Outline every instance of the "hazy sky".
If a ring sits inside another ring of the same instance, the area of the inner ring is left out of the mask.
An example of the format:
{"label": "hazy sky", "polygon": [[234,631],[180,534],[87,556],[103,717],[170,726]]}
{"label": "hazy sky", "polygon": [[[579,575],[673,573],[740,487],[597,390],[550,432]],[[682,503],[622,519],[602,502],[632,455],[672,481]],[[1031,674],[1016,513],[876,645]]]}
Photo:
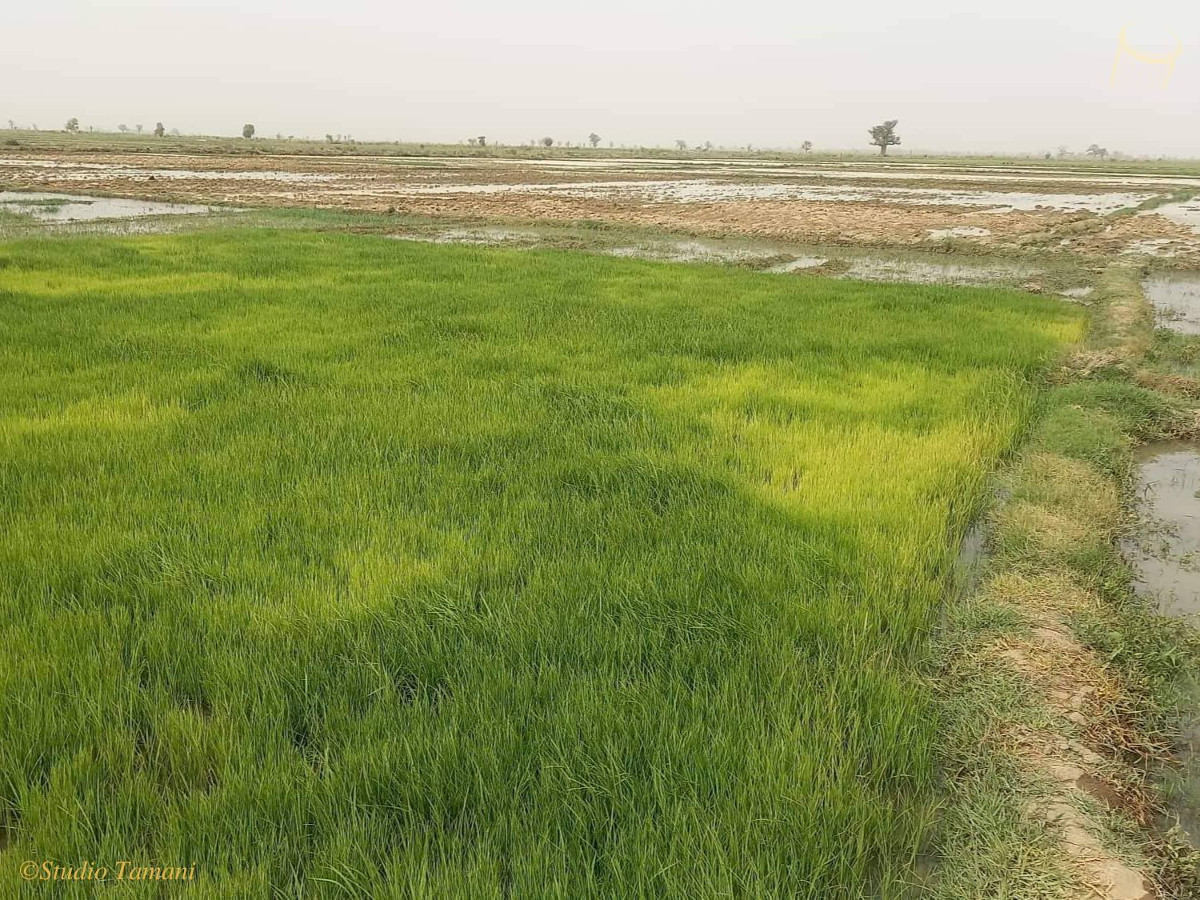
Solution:
{"label": "hazy sky", "polygon": [[[261,135],[347,133],[359,139],[457,141],[479,133],[499,142],[520,143],[546,135],[579,142],[592,130],[619,144],[670,145],[674,138],[725,145],[793,146],[810,139],[820,148],[865,148],[867,125],[898,117],[905,150],[1041,151],[1098,144],[1132,153],[1200,156],[1200,5],[1192,0],[1004,0],[973,5],[957,0],[895,0],[885,3],[715,0],[392,0],[8,0],[0,17],[0,118],[57,129],[71,115],[97,128],[162,122],[183,131],[233,135],[251,121]],[[1127,26],[1128,46],[1161,57],[1180,47],[1174,71],[1123,55],[1113,77],[1121,30]]]}

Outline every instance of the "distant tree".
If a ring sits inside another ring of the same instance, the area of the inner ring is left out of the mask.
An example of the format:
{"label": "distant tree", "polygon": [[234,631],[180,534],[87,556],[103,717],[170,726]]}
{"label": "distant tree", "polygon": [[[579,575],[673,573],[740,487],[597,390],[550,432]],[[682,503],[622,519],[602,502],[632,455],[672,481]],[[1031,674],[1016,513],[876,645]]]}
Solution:
{"label": "distant tree", "polygon": [[255,125],[247,123],[243,126],[242,133],[242,137],[248,140],[253,138],[255,134]]}
{"label": "distant tree", "polygon": [[1052,154],[1050,152],[1046,152],[1044,155],[1044,159],[1049,160],[1052,158]]}
{"label": "distant tree", "polygon": [[477,143],[481,147],[486,147],[486,136],[481,135],[476,138]]}
{"label": "distant tree", "polygon": [[332,133],[326,133],[325,137],[325,141],[330,144],[334,143],[334,137]]}
{"label": "distant tree", "polygon": [[552,147],[554,143],[554,139],[548,136],[541,139],[541,144],[546,148]]}
{"label": "distant tree", "polygon": [[1097,158],[1105,159],[1109,155],[1109,151],[1107,149],[1095,144],[1091,144],[1086,151],[1087,155]]}
{"label": "distant tree", "polygon": [[1069,148],[1065,145],[1060,145],[1057,149],[1057,154],[1060,159],[1065,159],[1069,154]]}
{"label": "distant tree", "polygon": [[801,147],[802,151],[806,153],[810,153],[813,149],[813,145],[811,141],[806,140],[802,143]]}
{"label": "distant tree", "polygon": [[706,141],[703,146],[703,151],[710,152],[714,146],[711,141]]}
{"label": "distant tree", "polygon": [[119,124],[118,128],[121,133],[128,133],[130,129],[127,125],[123,124]]}
{"label": "distant tree", "polygon": [[681,139],[675,139],[676,150],[683,151],[688,149],[688,145],[687,142]]}
{"label": "distant tree", "polygon": [[78,118],[73,117],[68,119],[64,127],[65,131],[72,133],[78,133],[80,129]]}
{"label": "distant tree", "polygon": [[888,146],[901,145],[901,138],[894,132],[899,120],[888,120],[881,124],[873,127],[869,131],[872,139],[869,143],[880,148],[881,155],[886,155]]}
{"label": "distant tree", "polygon": [[8,123],[10,130],[17,130],[17,126],[14,120],[10,119],[9,118]]}
{"label": "distant tree", "polygon": [[593,149],[597,147],[601,140],[601,137],[597,133],[593,132],[589,134],[588,139]]}
{"label": "distant tree", "polygon": [[142,124],[137,124],[136,127],[137,133],[142,134],[144,129]]}
{"label": "distant tree", "polygon": [[165,135],[165,128],[163,123],[160,121],[156,123],[154,131],[154,135],[160,138]]}
{"label": "distant tree", "polygon": [[477,138],[472,137],[467,139],[468,144],[473,147],[477,145]]}

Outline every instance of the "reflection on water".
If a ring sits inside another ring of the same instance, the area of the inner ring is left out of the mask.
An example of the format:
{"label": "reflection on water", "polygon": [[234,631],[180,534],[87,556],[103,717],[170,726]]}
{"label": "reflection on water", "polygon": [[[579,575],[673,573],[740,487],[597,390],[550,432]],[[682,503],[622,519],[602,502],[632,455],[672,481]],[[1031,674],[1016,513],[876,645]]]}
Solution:
{"label": "reflection on water", "polygon": [[104,219],[118,219],[160,215],[209,213],[213,209],[208,206],[169,203],[117,198],[91,197],[52,193],[0,191],[0,209],[32,216],[38,220],[50,222],[74,222]]}
{"label": "reflection on water", "polygon": [[1200,617],[1200,445],[1184,443],[1153,445],[1140,452],[1138,470],[1140,533],[1124,542],[1125,553],[1137,576],[1135,587],[1138,593],[1152,600],[1164,614],[1184,618]]}
{"label": "reflection on water", "polygon": [[[1140,531],[1123,542],[1125,555],[1137,575],[1135,589],[1162,612],[1200,625],[1200,444],[1168,443],[1146,447],[1139,455],[1138,483]],[[1179,767],[1164,767],[1160,774],[1170,820],[1177,820],[1194,846],[1200,845],[1200,719],[1198,715],[1178,736],[1175,749]],[[1200,673],[1191,674],[1188,707],[1200,711]]]}
{"label": "reflection on water", "polygon": [[1169,329],[1187,334],[1200,334],[1200,276],[1173,273],[1152,276],[1142,284],[1146,295],[1156,309],[1161,324]]}

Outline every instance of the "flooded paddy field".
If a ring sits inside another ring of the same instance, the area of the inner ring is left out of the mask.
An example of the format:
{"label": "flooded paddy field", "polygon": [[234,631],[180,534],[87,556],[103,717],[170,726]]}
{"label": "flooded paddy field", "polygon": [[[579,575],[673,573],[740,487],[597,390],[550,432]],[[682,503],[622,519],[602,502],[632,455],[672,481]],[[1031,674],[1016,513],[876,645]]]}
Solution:
{"label": "flooded paddy field", "polygon": [[1000,252],[1036,247],[1046,254],[1170,256],[1182,266],[1200,266],[1200,236],[1192,220],[1191,196],[1200,191],[1200,177],[1150,172],[1077,170],[1048,166],[925,165],[860,161],[789,163],[768,159],[514,159],[494,158],[92,153],[0,152],[0,189],[102,194],[159,201],[253,207],[309,207],[486,222],[532,224],[589,221],[706,235],[734,235],[791,242],[914,248],[928,246]]}
{"label": "flooded paddy field", "polygon": [[606,223],[551,221],[527,224],[471,224],[469,220],[454,220],[452,225],[437,217],[408,217],[358,211],[269,207],[257,209],[46,192],[0,191],[0,236],[15,237],[37,232],[125,234],[178,232],[230,227],[277,227],[378,233],[397,240],[424,243],[586,251],[607,256],[734,267],[779,275],[804,275],[880,282],[1005,287],[1084,300],[1090,293],[1093,270],[1066,253],[1050,257],[946,252],[956,244],[943,241],[911,248],[794,241],[719,233],[708,235]]}
{"label": "flooded paddy field", "polygon": [[478,226],[442,228],[428,227],[388,235],[399,240],[439,244],[460,244],[535,249],[553,248],[583,250],[616,257],[731,266],[777,275],[807,275],[889,283],[932,284],[1011,287],[1037,293],[1055,294],[1082,302],[1092,293],[1091,272],[1062,258],[1040,262],[1027,257],[1019,258],[823,244],[803,244],[734,237],[687,237],[619,230],[586,233],[571,228]]}
{"label": "flooded paddy field", "polygon": [[166,215],[205,214],[213,211],[212,207],[204,205],[167,203],[130,199],[33,192],[0,191],[0,209],[20,215],[27,215],[42,222],[78,222],[111,219],[124,219]]}

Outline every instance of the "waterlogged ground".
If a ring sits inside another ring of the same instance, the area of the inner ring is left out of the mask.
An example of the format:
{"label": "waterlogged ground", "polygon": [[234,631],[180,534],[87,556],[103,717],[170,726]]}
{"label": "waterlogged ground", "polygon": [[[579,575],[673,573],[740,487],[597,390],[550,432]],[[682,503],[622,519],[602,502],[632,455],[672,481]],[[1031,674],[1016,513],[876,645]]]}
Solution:
{"label": "waterlogged ground", "polygon": [[0,191],[0,209],[20,215],[27,215],[42,222],[84,222],[109,219],[126,219],[165,215],[203,214],[212,212],[212,207],[203,205],[168,203],[131,199],[35,192]]}
{"label": "waterlogged ground", "polygon": [[1178,175],[1089,172],[1032,165],[1001,167],[855,162],[792,164],[764,160],[506,159],[180,155],[7,151],[0,155],[0,188],[106,193],[176,201],[244,206],[299,206],[524,223],[595,221],[712,235],[733,234],[786,241],[910,247],[949,244],[998,250],[1038,247],[1045,253],[1126,254],[1170,257],[1200,265],[1200,240],[1186,196],[1200,189],[1200,178]]}
{"label": "waterlogged ground", "polygon": [[1200,334],[1200,276],[1173,272],[1155,274],[1146,280],[1143,286],[1147,297],[1155,307],[1160,325],[1183,334]]}
{"label": "waterlogged ground", "polygon": [[[772,274],[800,273],[868,281],[962,285],[998,285],[1050,293],[1047,284],[1064,284],[1087,276],[1081,273],[1048,268],[1034,263],[968,255],[950,256],[943,254],[812,246],[805,247],[779,242],[709,238],[678,238],[644,236],[632,241],[617,237],[607,242],[594,235],[585,249],[612,256],[684,263],[702,263],[732,265]],[[390,235],[396,239],[432,243],[519,247],[528,249],[563,245],[563,239],[552,230],[483,227],[471,228],[433,229]],[[1064,297],[1083,298],[1092,290],[1090,286],[1073,285],[1058,291]]]}
{"label": "waterlogged ground", "polygon": [[[1136,575],[1135,590],[1163,613],[1200,627],[1200,444],[1192,441],[1149,445],[1138,452],[1139,529],[1122,543],[1125,555]],[[1174,748],[1178,766],[1164,767],[1160,773],[1172,824],[1177,820],[1195,847],[1200,845],[1200,717],[1194,712],[1200,709],[1200,676],[1193,673],[1190,679],[1192,721],[1185,723]]]}
{"label": "waterlogged ground", "polygon": [[1137,576],[1136,589],[1167,615],[1184,618],[1200,625],[1200,446],[1191,442],[1148,446],[1139,453],[1138,466],[1139,510],[1142,527],[1137,535],[1126,542],[1126,554]]}
{"label": "waterlogged ground", "polygon": [[624,258],[733,266],[777,275],[800,274],[881,282],[1012,287],[1082,300],[1092,292],[1088,269],[1064,264],[1062,260],[1007,259],[996,256],[862,248],[840,245],[801,245],[789,242],[733,237],[679,237],[655,231],[600,230],[554,225],[512,226],[438,227],[432,218],[398,228],[390,217],[367,217],[319,211],[297,217],[284,210],[249,211],[245,209],[38,192],[7,192],[0,194],[0,236],[14,237],[48,231],[60,234],[96,233],[130,234],[200,230],[236,226],[333,228],[382,232],[393,239],[423,243],[508,247],[524,249],[571,249]]}

